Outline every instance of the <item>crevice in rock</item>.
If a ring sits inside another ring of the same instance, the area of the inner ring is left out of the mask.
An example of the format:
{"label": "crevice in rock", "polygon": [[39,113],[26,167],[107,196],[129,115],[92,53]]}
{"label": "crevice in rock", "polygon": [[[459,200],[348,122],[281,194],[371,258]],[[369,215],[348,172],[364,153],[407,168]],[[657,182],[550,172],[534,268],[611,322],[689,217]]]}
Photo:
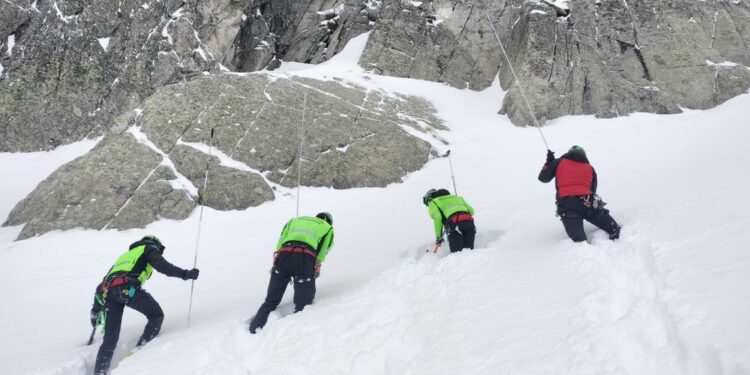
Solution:
{"label": "crevice in rock", "polygon": [[648,68],[641,51],[637,46],[635,46],[634,51],[642,67],[644,75],[644,78],[648,80],[648,81],[652,81],[652,77],[651,76]]}
{"label": "crevice in rock", "polygon": [[637,29],[635,26],[635,21],[632,13],[626,0],[622,0],[627,10],[630,20],[631,26],[633,33],[634,44],[631,45],[639,61],[643,68],[644,76],[647,80],[652,81],[648,68],[643,57],[638,39]]}
{"label": "crevice in rock", "polygon": [[594,11],[595,18],[594,19],[595,40],[596,42],[597,48],[601,48],[601,44],[599,36],[599,15],[598,11],[601,4],[602,3],[598,0],[595,4]]}
{"label": "crevice in rock", "polygon": [[[348,138],[348,144],[350,145],[352,142],[354,134],[360,119],[365,109],[365,105],[370,94],[370,90],[367,90],[364,97],[356,118],[351,129],[350,134]],[[346,145],[342,145],[338,147],[343,147]]]}
{"label": "crevice in rock", "polygon": [[588,98],[590,97],[591,93],[591,89],[589,85],[588,74],[584,74],[584,81],[582,91],[582,105],[585,108],[586,103],[588,103]]}
{"label": "crevice in rock", "polygon": [[[11,34],[15,34],[18,39],[21,39],[22,36],[25,35],[25,30],[29,25],[31,22],[31,18],[29,17],[15,28],[9,35]],[[3,38],[4,38],[8,36],[4,36]]]}
{"label": "crevice in rock", "polygon": [[556,5],[545,0],[541,0],[541,4],[542,3],[554,9],[558,17],[566,17],[570,14],[570,10],[568,9],[564,9]]}
{"label": "crevice in rock", "polygon": [[[564,33],[565,39],[565,43],[566,61],[568,69],[572,69],[574,66],[574,52],[572,47],[573,37],[573,33],[577,33],[576,29],[569,24],[568,25]],[[575,46],[578,47],[577,41]],[[578,55],[578,56],[580,60],[580,55]]]}
{"label": "crevice in rock", "polygon": [[713,3],[714,7],[713,22],[712,32],[711,39],[711,43],[710,48],[714,48],[715,41],[716,37],[716,30],[718,15],[718,0],[714,0]]}
{"label": "crevice in rock", "polygon": [[51,92],[47,94],[53,94],[57,93],[59,86],[61,78],[67,50],[67,45],[68,39],[67,37],[63,39],[62,50],[59,61],[55,82],[55,89]]}
{"label": "crevice in rock", "polygon": [[[456,37],[456,46],[452,50],[447,60],[446,67],[450,65],[450,63],[453,59],[456,51],[460,48],[462,39],[468,23],[474,11],[475,7],[473,4],[470,9],[469,13],[459,33]],[[444,77],[444,70],[441,70],[440,80]]]}
{"label": "crevice in rock", "polygon": [[[300,86],[304,88],[312,90],[335,99],[340,101],[346,105],[355,107],[355,108],[364,110],[364,111],[373,113],[377,115],[377,113],[369,110],[368,109],[350,102],[336,95],[326,91],[317,88],[312,86],[306,85],[302,83],[295,80],[291,80],[289,81]],[[273,104],[292,109],[299,111],[299,108],[294,108],[277,103],[273,103]]]}
{"label": "crevice in rock", "polygon": [[719,72],[720,69],[717,66],[717,68],[714,75],[713,90],[713,99],[714,103],[718,103],[718,99],[717,84]]}
{"label": "crevice in rock", "polygon": [[625,53],[629,49],[633,50],[638,60],[641,65],[643,72],[643,77],[649,81],[652,81],[652,79],[649,71],[642,54],[640,50],[637,45],[632,44],[618,39],[616,39],[619,45],[621,53]]}
{"label": "crevice in rock", "polygon": [[108,227],[119,215],[124,209],[132,200],[139,190],[142,188],[155,172],[162,163],[157,163],[157,165],[153,167],[147,176],[143,180],[139,185],[127,199],[119,208],[115,213],[100,230],[104,230],[108,228]]}
{"label": "crevice in rock", "polygon": [[557,58],[558,36],[558,28],[556,22],[553,21],[554,35],[554,44],[552,54],[552,60],[550,70],[547,81],[548,83],[551,81],[554,71],[555,65]]}
{"label": "crevice in rock", "polygon": [[[181,139],[187,131],[191,129],[194,125],[195,120],[201,116],[207,111],[211,109],[221,98],[225,96],[225,94],[221,93],[214,100],[211,104],[207,106],[196,115],[192,120],[188,122],[186,127],[183,130],[178,138]],[[172,152],[177,143],[176,141],[165,153],[167,155]]]}
{"label": "crevice in rock", "polygon": [[229,155],[230,159],[234,154],[236,150],[253,127],[255,123],[266,106],[269,102],[265,102],[258,111],[258,112],[254,118],[250,123],[244,134],[240,138],[233,148]]}

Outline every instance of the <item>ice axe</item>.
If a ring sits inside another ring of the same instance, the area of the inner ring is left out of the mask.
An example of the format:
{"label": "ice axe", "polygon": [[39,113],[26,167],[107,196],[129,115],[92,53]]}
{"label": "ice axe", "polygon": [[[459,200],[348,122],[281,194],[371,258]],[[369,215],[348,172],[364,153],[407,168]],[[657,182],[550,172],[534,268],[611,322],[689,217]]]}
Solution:
{"label": "ice axe", "polygon": [[95,334],[96,330],[96,327],[97,326],[93,327],[88,341],[87,346],[89,346],[93,344]]}
{"label": "ice axe", "polygon": [[441,246],[441,243],[436,243],[434,248],[432,252],[436,254],[439,250]]}
{"label": "ice axe", "polygon": [[[436,242],[432,253],[437,254],[440,249],[441,246],[443,242],[442,239],[440,242]],[[427,249],[426,248],[425,253],[429,253],[430,251],[431,250]],[[444,233],[445,232],[441,233],[441,239],[444,234]]]}

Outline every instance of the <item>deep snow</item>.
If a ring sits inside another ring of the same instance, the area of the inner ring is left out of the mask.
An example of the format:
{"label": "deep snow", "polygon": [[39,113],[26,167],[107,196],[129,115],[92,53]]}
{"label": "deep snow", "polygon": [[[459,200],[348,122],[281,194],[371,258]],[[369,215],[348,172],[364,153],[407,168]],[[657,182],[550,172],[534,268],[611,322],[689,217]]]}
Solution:
{"label": "deep snow", "polygon": [[[438,134],[450,142],[458,191],[477,209],[478,249],[442,257],[422,253],[432,242],[431,225],[420,197],[428,188],[452,186],[447,159],[434,159],[425,168],[386,188],[343,190],[304,188],[301,193],[301,212],[309,215],[325,209],[334,215],[337,242],[322,270],[315,304],[292,316],[286,302],[258,335],[248,335],[245,324],[264,298],[273,247],[282,226],[295,212],[295,191],[287,191],[272,202],[244,211],[221,212],[205,209],[191,328],[186,329],[190,283],[156,274],[146,285],[167,314],[162,334],[142,350],[112,366],[115,374],[750,374],[750,256],[746,255],[750,236],[750,206],[746,192],[750,178],[750,157],[746,154],[748,94],[714,109],[669,116],[642,114],[607,120],[573,116],[555,120],[542,130],[558,156],[572,144],[583,145],[599,176],[599,190],[616,219],[625,225],[621,240],[612,242],[589,226],[592,244],[571,244],[554,214],[554,186],[535,180],[546,152],[536,129],[514,127],[505,117],[496,115],[503,96],[497,84],[482,92],[459,90],[435,83],[378,76],[364,72],[355,64],[367,37],[356,38],[335,59],[320,65],[284,64],[278,74],[331,79],[336,76],[369,88],[422,96],[434,103],[450,130]],[[91,347],[83,346],[90,330],[88,315],[93,289],[116,257],[143,234],[156,233],[167,246],[165,257],[178,266],[189,267],[194,259],[198,211],[183,222],[164,220],[141,230],[55,232],[20,242],[11,242],[21,228],[0,228],[0,285],[4,294],[0,308],[0,374],[88,374],[101,338]],[[95,142],[86,141],[47,153],[0,155],[0,175],[7,176],[0,208],[3,217],[53,169],[92,148]],[[124,356],[140,335],[145,320],[133,310],[126,312],[117,357]]]}

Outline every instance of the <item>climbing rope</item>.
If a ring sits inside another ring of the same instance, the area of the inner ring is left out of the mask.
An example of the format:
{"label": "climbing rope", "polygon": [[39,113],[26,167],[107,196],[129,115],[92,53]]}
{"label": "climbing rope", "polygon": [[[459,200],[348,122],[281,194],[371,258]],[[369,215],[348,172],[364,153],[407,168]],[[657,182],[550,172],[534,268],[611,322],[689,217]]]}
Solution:
{"label": "climbing rope", "polygon": [[518,77],[514,68],[510,60],[502,42],[488,14],[486,17],[492,29],[496,39],[499,44],[504,57],[510,68],[515,80],[519,86],[519,90],[526,105],[527,109],[531,116],[533,120],[534,124],[538,131],[548,151],[550,148],[543,133],[535,115],[535,114],[530,105],[530,103],[525,93],[524,87],[522,83]]}

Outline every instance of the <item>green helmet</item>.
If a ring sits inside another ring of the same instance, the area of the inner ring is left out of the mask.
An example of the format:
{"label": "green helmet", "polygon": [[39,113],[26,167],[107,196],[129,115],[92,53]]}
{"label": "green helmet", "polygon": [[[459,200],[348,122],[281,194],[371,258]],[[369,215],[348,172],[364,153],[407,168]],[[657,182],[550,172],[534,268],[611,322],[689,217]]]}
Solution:
{"label": "green helmet", "polygon": [[161,242],[157,236],[153,235],[146,235],[140,240],[143,241],[154,242],[160,244],[161,244]]}
{"label": "green helmet", "polygon": [[429,189],[425,194],[423,197],[423,202],[426,207],[428,205],[430,200],[433,198],[433,194],[438,191],[435,189]]}
{"label": "green helmet", "polygon": [[333,223],[332,215],[330,213],[326,212],[321,212],[317,214],[316,217],[321,219],[325,221],[330,225],[334,224]]}
{"label": "green helmet", "polygon": [[154,235],[145,235],[141,240],[142,242],[146,242],[154,245],[158,248],[159,252],[163,254],[164,251],[166,247],[162,244],[158,237]]}
{"label": "green helmet", "polygon": [[570,153],[580,154],[585,155],[585,151],[582,146],[576,145],[572,145],[568,151]]}

